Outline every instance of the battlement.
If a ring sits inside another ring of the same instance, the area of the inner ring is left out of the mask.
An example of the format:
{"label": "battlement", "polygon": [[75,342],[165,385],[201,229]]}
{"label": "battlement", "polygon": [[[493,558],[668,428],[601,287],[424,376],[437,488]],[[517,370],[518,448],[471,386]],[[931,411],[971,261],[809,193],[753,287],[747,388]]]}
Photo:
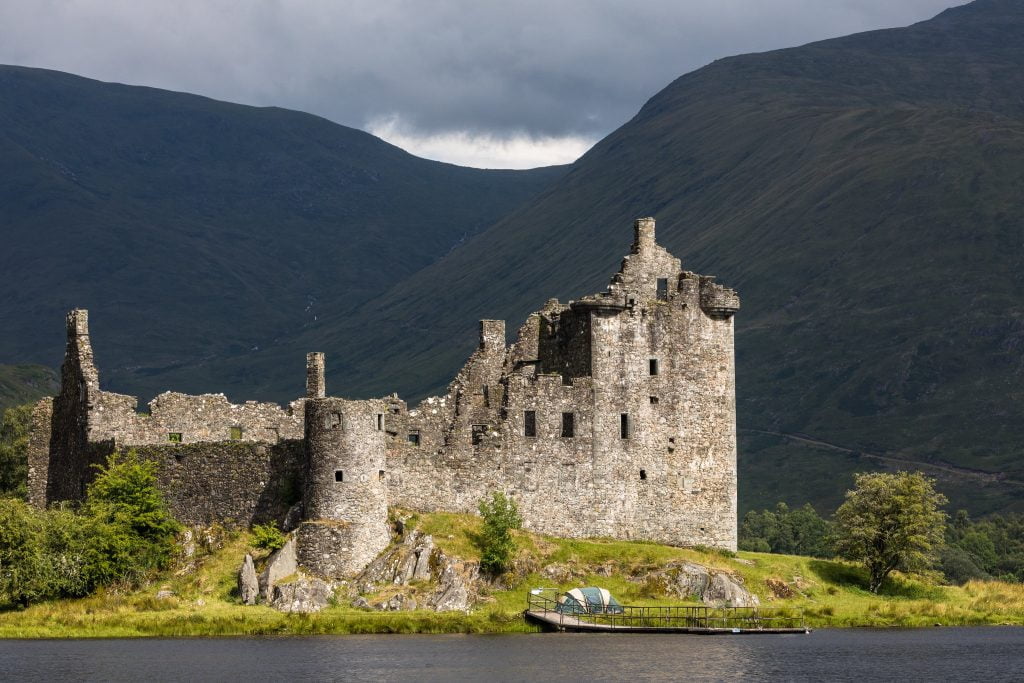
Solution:
{"label": "battlement", "polygon": [[736,291],[713,282],[714,278],[710,276],[701,276],[700,283],[700,303],[703,310],[710,315],[716,317],[731,317],[740,309],[740,300]]}

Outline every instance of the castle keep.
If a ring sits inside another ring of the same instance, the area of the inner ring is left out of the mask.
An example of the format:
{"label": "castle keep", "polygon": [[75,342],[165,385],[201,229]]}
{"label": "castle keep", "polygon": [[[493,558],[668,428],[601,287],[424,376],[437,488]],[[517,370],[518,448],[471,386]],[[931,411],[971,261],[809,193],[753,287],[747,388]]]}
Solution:
{"label": "castle keep", "polygon": [[527,529],[560,536],[644,539],[672,544],[736,548],[736,451],[733,316],[740,306],[736,292],[688,270],[655,241],[655,220],[637,219],[633,246],[605,292],[563,304],[553,299],[524,322],[514,343],[507,346],[504,321],[481,320],[479,346],[442,396],[427,398],[412,409],[396,396],[367,400],[348,400],[326,396],[323,353],[307,356],[306,395],[286,407],[264,403],[230,404],[223,395],[161,394],[140,414],[136,398],[101,390],[89,339],[87,311],[70,312],[60,395],[36,404],[30,445],[29,498],[38,505],[81,497],[97,463],[113,451],[131,448],[160,464],[160,483],[178,519],[193,524],[223,523],[241,525],[274,520],[296,530],[299,564],[326,577],[343,577],[360,570],[390,542],[387,515],[389,505],[424,511],[474,511],[478,501],[497,489],[517,500]]}

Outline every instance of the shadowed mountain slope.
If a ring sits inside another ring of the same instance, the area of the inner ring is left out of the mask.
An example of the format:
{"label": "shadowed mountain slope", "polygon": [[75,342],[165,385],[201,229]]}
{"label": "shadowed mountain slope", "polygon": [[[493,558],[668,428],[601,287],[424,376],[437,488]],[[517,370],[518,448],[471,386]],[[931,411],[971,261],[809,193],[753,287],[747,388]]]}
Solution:
{"label": "shadowed mountain slope", "polygon": [[444,385],[473,348],[478,317],[508,318],[511,329],[552,295],[568,298],[603,289],[629,243],[632,217],[656,215],[659,241],[683,259],[685,267],[714,275],[740,291],[744,308],[737,317],[738,392],[742,505],[809,500],[827,510],[838,502],[854,470],[921,464],[941,479],[954,504],[980,511],[1024,508],[1024,189],[1024,2],[982,0],[907,28],[871,32],[780,51],[724,59],[682,77],[651,99],[633,120],[599,143],[544,193],[459,249],[350,314],[329,312],[300,344],[328,351],[329,384],[335,393],[421,395]]}
{"label": "shadowed mountain slope", "polygon": [[[53,71],[0,66],[0,321],[0,360],[59,365],[63,347],[60,333],[64,313],[73,306],[91,309],[93,332],[103,340],[95,352],[111,388],[152,393],[168,388],[164,373],[202,359],[230,357],[269,345],[315,321],[325,307],[337,313],[362,303],[436,260],[534,194],[562,172],[565,167],[520,171],[476,170],[420,159],[367,134],[300,112],[235,105],[186,94],[99,82]],[[199,374],[174,376],[175,389],[216,390],[218,371],[206,367]],[[258,385],[246,369],[237,379],[241,385]],[[294,370],[300,375],[304,364],[299,350]]]}

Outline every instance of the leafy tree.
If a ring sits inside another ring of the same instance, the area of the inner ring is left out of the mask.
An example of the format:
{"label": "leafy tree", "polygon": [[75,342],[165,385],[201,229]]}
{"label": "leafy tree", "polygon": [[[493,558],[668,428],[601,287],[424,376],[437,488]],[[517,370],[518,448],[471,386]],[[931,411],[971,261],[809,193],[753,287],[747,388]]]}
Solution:
{"label": "leafy tree", "polygon": [[269,524],[263,525],[256,524],[252,527],[253,539],[253,545],[258,548],[275,551],[283,547],[287,541],[287,537],[282,531],[278,529],[276,522],[271,521]]}
{"label": "leafy tree", "polygon": [[7,409],[0,420],[0,496],[12,495],[21,498],[26,497],[27,477],[27,452],[32,405],[23,405]]}
{"label": "leafy tree", "polygon": [[112,454],[105,465],[96,466],[100,472],[88,488],[83,513],[101,524],[112,525],[124,542],[108,537],[98,556],[111,565],[103,573],[124,577],[166,567],[174,556],[174,539],[181,527],[173,517],[157,484],[157,466],[155,462],[140,460],[133,450],[126,455]]}
{"label": "leafy tree", "polygon": [[997,578],[1001,580],[1017,582],[1024,581],[1024,515],[1014,514],[1005,516],[993,515],[978,521],[973,521],[965,510],[957,510],[946,530],[947,550],[941,553],[939,565],[948,580],[958,583],[973,579]]}
{"label": "leafy tree", "polygon": [[831,556],[831,548],[829,540],[831,529],[830,523],[824,519],[808,504],[792,510],[785,503],[779,502],[774,510],[750,511],[745,515],[739,531],[739,545],[742,550],[825,557]]}
{"label": "leafy tree", "polygon": [[502,574],[510,569],[516,546],[510,531],[521,528],[522,522],[516,503],[501,492],[494,492],[489,502],[485,499],[479,502],[479,511],[483,521],[482,530],[479,536],[479,546],[481,550],[481,569],[493,575]]}
{"label": "leafy tree", "polygon": [[836,510],[836,548],[840,555],[863,563],[868,570],[870,591],[877,593],[882,583],[894,569],[913,571],[928,567],[942,543],[946,516],[940,508],[946,501],[946,497],[935,491],[933,482],[922,474],[901,472],[896,474],[876,473],[855,475],[855,489],[847,492],[845,502]]}

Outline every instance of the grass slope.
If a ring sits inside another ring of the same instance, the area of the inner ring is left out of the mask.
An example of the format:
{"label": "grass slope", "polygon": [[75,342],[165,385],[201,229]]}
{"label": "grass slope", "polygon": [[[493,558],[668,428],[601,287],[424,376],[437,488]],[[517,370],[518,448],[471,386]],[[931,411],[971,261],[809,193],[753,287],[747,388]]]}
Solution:
{"label": "grass slope", "polygon": [[52,369],[41,366],[29,365],[0,365],[0,414],[8,408],[34,401],[44,396],[53,395],[57,393],[59,387],[56,373]]}
{"label": "grass slope", "polygon": [[[811,627],[1024,624],[1024,586],[999,583],[970,583],[963,587],[939,586],[921,578],[897,576],[880,596],[864,591],[865,573],[847,563],[799,557],[743,552],[732,558],[716,552],[623,541],[560,539],[521,532],[517,535],[520,548],[517,565],[520,569],[510,589],[494,590],[469,614],[420,611],[396,613],[369,612],[338,605],[312,615],[287,615],[263,606],[242,606],[235,594],[237,568],[250,540],[247,534],[238,535],[203,562],[196,572],[171,574],[142,590],[128,593],[113,591],[79,600],[58,601],[0,613],[0,637],[100,637],[368,633],[482,633],[534,631],[521,617],[527,591],[535,586],[556,587],[537,570],[554,562],[571,567],[579,574],[578,580],[556,586],[565,589],[579,585],[607,586],[624,604],[680,604],[659,594],[657,586],[634,583],[625,578],[635,570],[663,565],[666,561],[686,559],[740,575],[748,589],[759,595],[764,607],[782,608],[788,614],[803,614]],[[448,555],[478,559],[472,540],[480,521],[469,515],[438,514],[417,516],[412,522],[431,535]],[[791,585],[796,595],[787,599],[774,598],[768,579]],[[162,588],[175,591],[175,598],[155,599],[155,593]]]}
{"label": "grass slope", "polygon": [[[258,368],[224,371],[216,360],[279,345],[289,332],[315,325],[325,309],[341,312],[376,295],[440,257],[536,193],[564,170],[502,171],[470,169],[417,158],[366,133],[299,112],[236,105],[187,94],[101,82],[41,69],[0,66],[0,268],[0,319],[4,320],[0,359],[58,365],[63,347],[63,315],[70,307],[90,308],[98,363],[110,388],[152,395],[168,388],[167,374],[187,362],[192,370],[173,375],[175,389],[230,391],[248,399],[264,387]],[[282,349],[290,379],[276,388],[292,397],[301,395],[305,347]]]}

